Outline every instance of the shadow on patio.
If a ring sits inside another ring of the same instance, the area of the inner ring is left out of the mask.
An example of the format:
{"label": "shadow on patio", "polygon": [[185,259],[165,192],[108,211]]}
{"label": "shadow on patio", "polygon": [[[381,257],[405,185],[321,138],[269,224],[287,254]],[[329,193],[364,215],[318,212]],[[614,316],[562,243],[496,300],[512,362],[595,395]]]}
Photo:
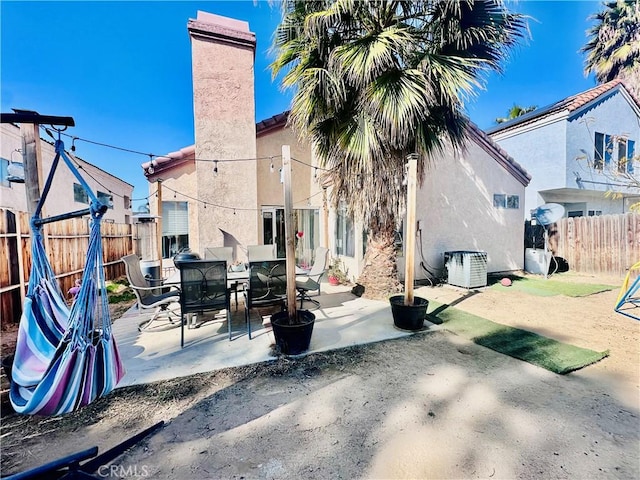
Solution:
{"label": "shadow on patio", "polygon": [[[251,318],[253,339],[249,340],[245,330],[244,306],[240,294],[238,309],[232,300],[232,341],[228,341],[226,321],[206,321],[199,328],[191,329],[185,328],[185,347],[180,349],[180,330],[178,321],[175,327],[157,331],[138,332],[138,325],[149,317],[149,313],[139,313],[135,306],[114,322],[114,332],[125,367],[126,374],[119,387],[164,380],[227,368],[274,360],[273,346],[275,342],[268,319],[277,308],[251,309]],[[370,300],[357,297],[350,293],[350,287],[334,287],[323,284],[322,295],[315,297],[321,303],[319,309],[310,303],[304,305],[312,310],[316,318],[310,349],[306,354],[336,349],[359,344],[370,343],[410,335],[394,327],[388,302]],[[208,320],[215,316],[213,312],[203,318]]]}

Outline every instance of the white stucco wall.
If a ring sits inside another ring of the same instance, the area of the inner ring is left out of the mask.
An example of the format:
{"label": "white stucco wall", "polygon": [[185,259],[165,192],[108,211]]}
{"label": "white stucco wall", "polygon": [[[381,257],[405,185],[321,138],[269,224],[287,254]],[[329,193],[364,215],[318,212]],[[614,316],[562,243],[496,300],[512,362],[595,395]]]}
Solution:
{"label": "white stucco wall", "polygon": [[544,198],[540,192],[553,189],[561,189],[567,187],[566,166],[566,119],[562,117],[534,128],[530,127],[524,127],[515,132],[499,133],[492,135],[492,139],[513,158],[528,171],[532,178],[526,192],[523,208],[527,218],[531,209],[550,201]]}
{"label": "white stucco wall", "polygon": [[[423,227],[418,233],[415,271],[417,278],[426,278],[419,261],[435,269],[442,269],[444,262],[444,252],[455,250],[485,251],[488,255],[488,272],[494,272],[515,270],[523,268],[524,258],[524,214],[523,203],[525,187],[487,153],[475,143],[470,141],[466,152],[456,157],[450,154],[436,160],[433,166],[426,174],[424,182],[418,192],[417,207],[417,219]],[[520,199],[520,209],[497,208],[493,206],[493,194],[519,195]],[[420,255],[421,244],[424,261]]]}

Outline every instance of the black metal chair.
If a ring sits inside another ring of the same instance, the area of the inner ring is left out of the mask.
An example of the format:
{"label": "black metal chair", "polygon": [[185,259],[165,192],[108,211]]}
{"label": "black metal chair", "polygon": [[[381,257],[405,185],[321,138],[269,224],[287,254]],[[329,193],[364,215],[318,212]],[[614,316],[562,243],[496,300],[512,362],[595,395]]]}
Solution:
{"label": "black metal chair", "polygon": [[[146,310],[153,310],[153,314],[151,318],[141,323],[138,327],[140,331],[151,330],[155,329],[158,325],[153,325],[155,321],[165,317],[168,321],[170,326],[178,326],[179,315],[171,310],[172,304],[177,304],[180,299],[180,293],[177,285],[165,286],[151,285],[151,282],[158,283],[163,279],[147,279],[142,272],[140,265],[140,260],[136,254],[130,254],[121,258],[125,265],[126,273],[130,286],[137,298],[139,311]],[[175,313],[176,317],[176,323],[174,324],[172,317]],[[163,323],[159,326],[165,328],[168,324]]]}
{"label": "black metal chair", "polygon": [[245,317],[249,339],[251,339],[250,309],[256,307],[274,306],[279,305],[284,309],[286,302],[286,259],[270,260],[251,262],[249,264],[249,282],[247,287],[244,292],[245,302]]}
{"label": "black metal chair", "polygon": [[[194,260],[180,262],[178,266],[180,273],[180,283],[181,287],[180,300],[182,315],[189,315],[187,320],[190,324],[190,317],[192,313],[201,313],[214,310],[226,310],[226,320],[228,324],[228,330],[229,340],[231,340],[231,324],[230,301],[231,295],[230,290],[227,286],[227,268],[226,261],[214,260]],[[181,327],[181,347],[184,347],[184,320]]]}

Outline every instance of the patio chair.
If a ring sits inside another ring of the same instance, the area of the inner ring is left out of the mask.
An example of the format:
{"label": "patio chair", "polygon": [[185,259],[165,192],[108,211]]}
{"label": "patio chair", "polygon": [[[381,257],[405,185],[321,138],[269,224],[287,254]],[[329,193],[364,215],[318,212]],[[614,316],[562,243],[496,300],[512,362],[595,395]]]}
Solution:
{"label": "patio chair", "polygon": [[[228,336],[231,341],[230,290],[227,286],[227,271],[226,260],[193,260],[182,262],[178,265],[180,272],[180,302],[182,315],[201,314],[206,311],[225,310],[226,314],[224,318],[228,324]],[[184,347],[184,322],[182,322],[181,333],[181,347]],[[208,320],[203,320],[194,328],[197,328]],[[191,328],[190,317],[187,321]]]}
{"label": "patio chair", "polygon": [[227,268],[233,264],[233,247],[204,247],[204,260],[225,260],[227,263]]}
{"label": "patio chair", "polygon": [[[169,308],[173,305],[179,305],[180,297],[180,291],[177,285],[162,285],[162,279],[146,278],[142,272],[140,265],[140,260],[136,254],[130,254],[125,256],[121,259],[125,265],[126,275],[130,285],[137,299],[140,313],[144,310],[154,310],[152,317],[139,324],[138,330],[142,331],[151,329],[153,323],[161,318],[166,318],[171,325],[177,326],[180,316],[176,314]],[[175,322],[173,316],[177,317]],[[163,326],[167,326],[166,321]]]}
{"label": "patio chair", "polygon": [[320,279],[326,271],[328,267],[328,259],[329,249],[322,247],[318,247],[315,252],[314,262],[311,269],[306,275],[296,277],[296,288],[300,301],[300,307],[302,310],[304,300],[309,301],[319,307],[320,305],[318,301],[309,297],[309,291],[317,291],[320,296]]}
{"label": "patio chair", "polygon": [[255,307],[275,306],[278,305],[284,310],[286,299],[286,259],[273,260],[254,262],[249,262],[249,283],[244,293],[245,301],[245,317],[249,339],[251,338],[250,310]]}
{"label": "patio chair", "polygon": [[247,246],[247,254],[249,262],[254,262],[268,260],[276,260],[276,246],[273,244],[269,244],[267,245],[251,245]]}
{"label": "patio chair", "polygon": [[[204,259],[221,260],[225,260],[227,263],[227,272],[231,268],[234,262],[233,257],[233,247],[206,247],[204,250]],[[238,291],[242,289],[245,282],[240,280],[234,281],[230,281],[230,289],[234,292],[236,311],[238,308]],[[244,265],[241,266],[244,270]]]}

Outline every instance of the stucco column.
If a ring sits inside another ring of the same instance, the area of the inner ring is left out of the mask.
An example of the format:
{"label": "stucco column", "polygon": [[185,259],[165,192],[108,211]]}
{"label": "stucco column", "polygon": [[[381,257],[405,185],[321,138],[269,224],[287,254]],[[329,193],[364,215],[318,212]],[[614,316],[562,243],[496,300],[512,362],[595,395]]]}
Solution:
{"label": "stucco column", "polygon": [[[248,23],[199,11],[196,19],[189,20],[188,27],[192,48],[192,55],[197,198],[202,201],[190,206],[190,230],[195,238],[190,238],[190,245],[193,251],[200,251],[209,246],[237,246],[234,252],[237,258],[243,258],[246,245],[258,244],[257,175],[254,85],[254,59],[256,42],[254,33],[250,32]],[[216,163],[203,160],[230,160],[234,161]],[[217,166],[217,177],[213,172]]]}

